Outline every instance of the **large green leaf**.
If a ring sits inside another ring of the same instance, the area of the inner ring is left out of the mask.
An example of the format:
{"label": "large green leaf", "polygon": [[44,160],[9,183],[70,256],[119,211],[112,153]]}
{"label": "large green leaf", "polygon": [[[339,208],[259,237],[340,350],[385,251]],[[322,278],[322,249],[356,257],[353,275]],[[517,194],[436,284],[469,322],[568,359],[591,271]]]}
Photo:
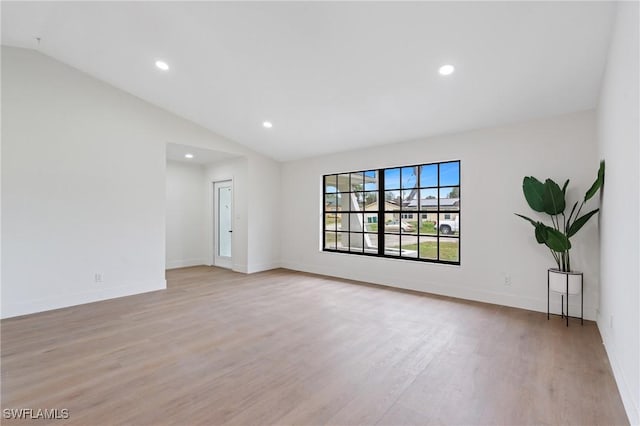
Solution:
{"label": "large green leaf", "polygon": [[533,176],[528,176],[523,179],[523,189],[524,195],[530,207],[535,211],[540,212],[544,212],[544,206],[543,197],[545,189],[543,183],[539,181]]}
{"label": "large green leaf", "polygon": [[535,227],[535,237],[537,242],[541,244],[545,243],[547,239],[547,226],[540,222],[538,222]]}
{"label": "large green leaf", "polygon": [[570,226],[567,232],[567,237],[571,237],[577,233],[587,222],[591,217],[599,211],[599,208],[589,212],[574,221]]}
{"label": "large green leaf", "polygon": [[564,194],[559,185],[552,180],[551,179],[547,179],[544,184],[543,202],[544,210],[547,214],[552,215],[556,215],[564,212],[565,208],[565,199]]}
{"label": "large green leaf", "polygon": [[588,190],[585,194],[584,198],[584,202],[588,201],[591,198],[595,195],[600,188],[601,186],[599,179],[596,179],[596,180]]}
{"label": "large green leaf", "polygon": [[555,229],[551,227],[546,226],[546,235],[545,244],[552,250],[558,252],[563,252],[568,250],[571,248],[571,244],[568,238],[563,234]]}
{"label": "large green leaf", "polygon": [[584,198],[584,202],[585,202],[594,196],[604,183],[605,165],[604,160],[601,160],[599,169],[597,177],[595,181],[586,193]]}

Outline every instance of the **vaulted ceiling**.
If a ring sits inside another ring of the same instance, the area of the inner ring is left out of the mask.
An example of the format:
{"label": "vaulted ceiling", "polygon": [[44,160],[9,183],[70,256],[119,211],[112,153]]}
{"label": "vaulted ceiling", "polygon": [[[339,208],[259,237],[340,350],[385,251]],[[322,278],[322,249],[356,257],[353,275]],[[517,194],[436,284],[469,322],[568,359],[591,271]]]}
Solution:
{"label": "vaulted ceiling", "polygon": [[[601,2],[164,2],[2,2],[2,44],[37,50],[275,159],[287,160],[481,127],[485,127],[592,108],[596,105],[605,62],[614,4]],[[446,78],[437,72],[441,64],[454,64],[455,72]],[[171,67],[163,72],[153,65],[160,58]],[[270,129],[262,127],[265,120],[274,124]],[[189,141],[168,141],[185,144]]]}

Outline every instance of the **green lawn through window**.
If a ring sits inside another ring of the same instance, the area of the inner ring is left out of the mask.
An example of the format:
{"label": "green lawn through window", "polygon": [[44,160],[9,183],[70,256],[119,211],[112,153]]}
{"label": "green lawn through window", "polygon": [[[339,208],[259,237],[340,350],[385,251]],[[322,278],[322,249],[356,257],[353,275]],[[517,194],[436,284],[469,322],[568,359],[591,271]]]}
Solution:
{"label": "green lawn through window", "polygon": [[[458,242],[440,242],[440,260],[453,261],[458,261],[459,259],[458,250],[459,246]],[[428,241],[420,243],[419,254],[420,258],[428,258],[435,259],[437,255],[437,245],[436,241]],[[417,244],[408,244],[402,246],[402,249],[407,250],[418,250]]]}

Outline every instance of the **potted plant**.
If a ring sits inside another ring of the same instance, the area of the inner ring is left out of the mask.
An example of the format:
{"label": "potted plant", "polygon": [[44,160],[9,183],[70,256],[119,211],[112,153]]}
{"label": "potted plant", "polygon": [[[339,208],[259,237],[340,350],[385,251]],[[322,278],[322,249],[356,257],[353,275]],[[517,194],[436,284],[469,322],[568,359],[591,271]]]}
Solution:
{"label": "potted plant", "polygon": [[581,291],[582,283],[582,274],[573,271],[571,267],[570,254],[571,244],[570,240],[600,209],[594,209],[581,216],[581,211],[586,202],[594,196],[603,185],[605,168],[604,161],[601,161],[596,180],[585,194],[583,199],[574,203],[569,215],[564,215],[567,204],[565,199],[566,191],[569,181],[568,179],[561,188],[557,183],[550,179],[546,179],[544,183],[531,176],[525,177],[523,181],[523,190],[526,201],[534,211],[548,214],[551,220],[551,226],[544,223],[516,213],[516,215],[530,222],[534,226],[536,242],[547,246],[554,258],[557,268],[549,268],[549,286],[551,290],[563,293],[576,294]]}

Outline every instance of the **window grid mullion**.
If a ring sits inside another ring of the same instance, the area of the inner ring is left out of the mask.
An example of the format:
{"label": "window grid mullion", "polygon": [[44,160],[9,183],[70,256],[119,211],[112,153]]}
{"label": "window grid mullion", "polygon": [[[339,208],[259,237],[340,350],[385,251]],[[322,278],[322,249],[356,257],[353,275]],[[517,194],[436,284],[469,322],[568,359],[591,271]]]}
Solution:
{"label": "window grid mullion", "polygon": [[440,165],[438,162],[437,169],[437,191],[436,195],[437,203],[437,210],[438,212],[436,218],[436,247],[436,259],[440,261]]}
{"label": "window grid mullion", "polygon": [[385,207],[386,202],[385,193],[385,184],[384,169],[378,169],[378,255],[384,256],[385,250],[385,238],[384,234],[385,220]]}

